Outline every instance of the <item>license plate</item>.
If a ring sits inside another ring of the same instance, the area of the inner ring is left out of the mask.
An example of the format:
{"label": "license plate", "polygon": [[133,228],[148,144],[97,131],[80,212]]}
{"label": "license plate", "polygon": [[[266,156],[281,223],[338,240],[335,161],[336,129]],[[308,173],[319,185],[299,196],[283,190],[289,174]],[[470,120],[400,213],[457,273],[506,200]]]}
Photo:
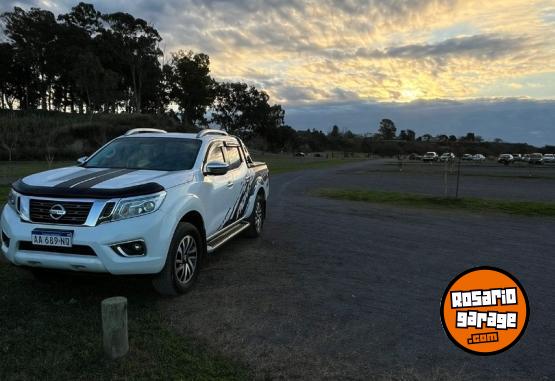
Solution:
{"label": "license plate", "polygon": [[73,233],[72,231],[52,230],[33,230],[31,236],[32,244],[37,245],[47,246],[62,247],[72,247],[72,239]]}

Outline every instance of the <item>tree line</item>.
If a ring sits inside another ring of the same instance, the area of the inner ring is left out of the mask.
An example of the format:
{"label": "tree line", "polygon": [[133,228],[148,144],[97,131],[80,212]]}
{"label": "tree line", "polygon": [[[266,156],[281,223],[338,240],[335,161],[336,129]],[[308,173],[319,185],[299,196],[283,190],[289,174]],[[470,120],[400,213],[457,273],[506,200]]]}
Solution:
{"label": "tree line", "polygon": [[310,130],[298,131],[292,137],[292,146],[304,152],[343,151],[345,156],[349,156],[352,152],[362,152],[372,156],[402,156],[414,153],[421,154],[431,151],[435,151],[439,153],[452,152],[461,155],[466,153],[471,154],[481,153],[487,156],[496,156],[502,153],[530,153],[534,152],[551,153],[555,151],[555,147],[547,146],[540,148],[524,143],[510,143],[497,139],[486,141],[471,131],[462,136],[439,134],[434,136],[430,134],[416,135],[415,131],[408,129],[397,132],[396,124],[390,119],[381,119],[375,133],[356,134],[348,130],[341,130],[339,126],[334,125],[329,133],[324,133],[315,129]]}
{"label": "tree line", "polygon": [[246,138],[253,136],[280,135],[274,131],[283,126],[284,110],[280,105],[271,105],[265,92],[244,83],[219,83],[210,75],[210,60],[207,54],[179,51],[170,54],[170,59],[166,62],[161,46],[162,39],[156,28],[144,20],[123,12],[104,14],[96,10],[93,5],[81,2],[67,13],[56,16],[50,11],[37,8],[26,10],[16,7],[0,16],[7,41],[0,43],[0,109],[43,110],[86,114],[109,113],[145,113],[156,114],[173,113],[173,106],[177,107],[179,117],[185,130],[202,127],[214,122],[226,130]]}

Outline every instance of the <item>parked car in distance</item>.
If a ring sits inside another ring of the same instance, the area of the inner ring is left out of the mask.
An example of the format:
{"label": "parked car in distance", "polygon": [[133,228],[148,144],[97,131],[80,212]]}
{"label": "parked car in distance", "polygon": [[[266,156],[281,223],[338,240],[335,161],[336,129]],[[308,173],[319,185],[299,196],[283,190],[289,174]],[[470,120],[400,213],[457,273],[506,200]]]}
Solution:
{"label": "parked car in distance", "polygon": [[465,154],[462,156],[462,160],[469,161],[473,160],[473,155],[471,154]]}
{"label": "parked car in distance", "polygon": [[530,158],[530,154],[524,154],[522,157],[522,161],[525,162],[529,162]]}
{"label": "parked car in distance", "polygon": [[435,152],[428,152],[422,157],[422,161],[427,162],[431,162],[439,160],[437,159],[439,158],[437,153]]}
{"label": "parked car in distance", "polygon": [[529,155],[529,160],[527,161],[531,164],[534,164],[539,165],[543,164],[544,160],[543,159],[543,155],[540,153],[533,153]]}
{"label": "parked car in distance", "polygon": [[297,152],[293,155],[296,157],[304,157],[307,155],[303,152]]}
{"label": "parked car in distance", "polygon": [[416,154],[417,153],[413,153],[408,156],[409,161],[410,160],[422,160],[422,155]]}
{"label": "parked car in distance", "polygon": [[546,154],[544,155],[543,156],[543,162],[546,163],[555,163],[555,155],[553,154]]}
{"label": "parked car in distance", "polygon": [[455,155],[454,154],[450,152],[445,152],[447,153],[443,153],[440,157],[439,160],[442,162],[450,161],[454,161],[455,157]]}
{"label": "parked car in distance", "polygon": [[514,162],[523,161],[523,155],[519,154],[512,154],[513,158],[513,160]]}
{"label": "parked car in distance", "polygon": [[482,154],[474,154],[472,160],[475,161],[485,161],[486,159],[486,157]]}
{"label": "parked car in distance", "polygon": [[513,155],[509,154],[501,154],[498,159],[497,161],[502,164],[507,165],[511,164],[514,160],[514,159]]}

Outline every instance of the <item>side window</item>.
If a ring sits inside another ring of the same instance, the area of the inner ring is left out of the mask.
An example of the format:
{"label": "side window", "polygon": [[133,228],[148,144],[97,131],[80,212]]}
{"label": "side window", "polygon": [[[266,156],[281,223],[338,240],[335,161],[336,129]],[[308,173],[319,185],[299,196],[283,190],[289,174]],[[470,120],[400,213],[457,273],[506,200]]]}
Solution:
{"label": "side window", "polygon": [[206,160],[207,164],[209,162],[217,161],[225,163],[225,159],[223,153],[222,146],[217,144],[210,148],[210,150]]}
{"label": "side window", "polygon": [[226,154],[227,162],[229,165],[231,170],[232,169],[239,167],[241,163],[241,157],[238,146],[233,146],[229,147],[226,147]]}

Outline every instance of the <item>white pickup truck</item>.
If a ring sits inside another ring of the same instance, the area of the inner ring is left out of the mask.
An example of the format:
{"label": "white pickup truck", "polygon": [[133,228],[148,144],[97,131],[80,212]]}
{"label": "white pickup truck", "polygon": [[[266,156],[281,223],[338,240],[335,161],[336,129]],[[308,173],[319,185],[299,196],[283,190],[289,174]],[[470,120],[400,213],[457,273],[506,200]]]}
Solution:
{"label": "white pickup truck", "polygon": [[14,182],[1,217],[1,251],[11,263],[29,268],[39,277],[52,276],[52,269],[118,274],[153,274],[153,284],[161,294],[174,295],[188,291],[196,280],[202,258],[241,232],[256,238],[262,231],[269,191],[269,173],[266,164],[253,161],[241,140],[219,130],[203,130],[197,134],[173,133],[152,129],[135,129],[109,142],[89,157],[79,158],[79,165],[34,174]]}

